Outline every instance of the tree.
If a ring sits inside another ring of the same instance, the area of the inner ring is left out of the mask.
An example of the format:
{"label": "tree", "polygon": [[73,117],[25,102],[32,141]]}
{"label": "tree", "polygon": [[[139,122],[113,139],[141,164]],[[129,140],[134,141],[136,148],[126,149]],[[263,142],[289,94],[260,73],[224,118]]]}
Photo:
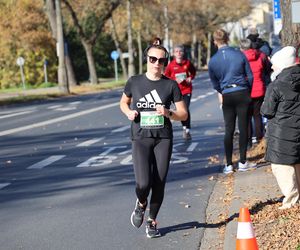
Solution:
{"label": "tree", "polygon": [[70,93],[67,79],[65,63],[65,54],[63,32],[63,27],[61,9],[61,5],[60,0],[55,0],[56,14],[57,33],[58,51],[59,62],[58,73],[58,81],[60,90],[65,93]]}
{"label": "tree", "polygon": [[129,0],[127,0],[127,26],[128,44],[128,52],[129,56],[128,61],[128,77],[130,77],[135,74],[134,59],[133,50],[132,25],[132,20],[131,15],[132,17],[131,10],[131,1]]}
{"label": "tree", "polygon": [[99,35],[103,29],[106,22],[111,16],[113,11],[117,8],[121,1],[122,0],[92,0],[88,2],[83,1],[67,0],[62,0],[66,7],[73,21],[74,26],[76,29],[86,53],[91,83],[95,84],[99,82],[98,81],[93,53],[93,48],[97,39]]}
{"label": "tree", "polygon": [[1,88],[4,88],[21,85],[19,68],[16,64],[16,59],[19,55],[25,58],[24,72],[26,77],[25,80],[27,84],[37,85],[42,83],[44,80],[44,72],[43,70],[44,60],[48,60],[48,79],[51,83],[56,81],[57,67],[55,52],[55,46],[48,28],[48,22],[43,9],[43,3],[39,0],[13,0],[9,1],[1,1],[0,16],[0,82]]}
{"label": "tree", "polygon": [[121,64],[123,74],[123,78],[127,79],[128,77],[128,75],[125,61],[123,55],[123,51],[120,45],[120,41],[116,30],[116,27],[112,16],[110,19],[110,26],[112,37],[114,41],[115,46],[119,54],[119,56]]}
{"label": "tree", "polygon": [[[54,0],[44,0],[45,8],[45,12],[48,18],[50,25],[52,33],[52,36],[57,43],[57,25],[56,21],[57,17],[56,18],[55,4]],[[67,76],[69,86],[73,86],[77,85],[77,81],[75,76],[73,67],[72,62],[70,58],[70,53],[71,52],[67,51],[65,53],[65,57]],[[66,40],[65,38],[65,44],[68,44]]]}
{"label": "tree", "polygon": [[284,46],[291,45],[297,47],[299,47],[300,39],[300,24],[296,24],[292,23],[291,12],[291,0],[281,0],[280,2],[282,17],[282,30],[281,34],[282,38],[281,37],[282,45]]}

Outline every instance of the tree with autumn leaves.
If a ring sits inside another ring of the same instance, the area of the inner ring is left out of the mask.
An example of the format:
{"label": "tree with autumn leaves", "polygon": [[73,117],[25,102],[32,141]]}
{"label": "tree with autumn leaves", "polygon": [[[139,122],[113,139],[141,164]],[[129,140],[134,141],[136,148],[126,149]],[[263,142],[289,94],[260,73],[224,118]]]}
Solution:
{"label": "tree with autumn leaves", "polygon": [[1,88],[5,88],[15,86],[21,83],[19,68],[16,64],[16,60],[18,56],[24,57],[26,61],[26,67],[24,67],[26,79],[26,82],[31,84],[40,83],[44,81],[43,65],[45,60],[49,61],[48,76],[49,81],[56,82],[56,65],[57,63],[56,54],[52,52],[55,51],[55,44],[49,32],[48,21],[44,14],[43,5],[40,0],[2,1],[0,3],[0,80]]}
{"label": "tree with autumn leaves", "polygon": [[[110,54],[112,49],[119,51],[123,75],[126,79],[133,72],[143,72],[144,67],[142,63],[143,51],[151,39],[156,36],[162,37],[166,46],[171,40],[175,43],[183,43],[190,46],[194,53],[200,43],[207,48],[210,43],[208,39],[210,33],[218,27],[229,22],[234,22],[249,14],[251,9],[249,0],[236,1],[232,0],[221,1],[217,0],[121,0],[61,0],[64,34],[67,39],[73,33],[73,41],[67,41],[70,48],[66,62],[68,77],[71,85],[76,84],[75,73],[80,74],[78,66],[79,61],[86,63],[90,82],[99,83],[99,69],[113,63],[109,56],[103,57],[95,56],[101,50],[101,55]],[[1,88],[20,84],[20,77],[16,61],[17,56],[22,56],[26,59],[25,68],[26,82],[34,84],[43,82],[43,65],[45,58],[49,63],[49,80],[57,83],[57,64],[55,30],[55,21],[51,15],[55,15],[55,9],[54,0],[0,0],[0,80]],[[80,44],[79,50],[84,51],[84,58],[78,56],[78,51],[72,51],[74,39]],[[105,37],[113,42],[103,43],[99,46],[99,41]],[[285,37],[290,37],[293,30],[298,34],[295,29],[288,29]],[[128,52],[129,60],[123,57],[123,52]],[[49,4],[52,4],[52,13],[49,12]],[[109,67],[108,69],[113,77],[113,71]],[[291,1],[286,0],[285,4]],[[103,60],[111,60],[107,62]]]}

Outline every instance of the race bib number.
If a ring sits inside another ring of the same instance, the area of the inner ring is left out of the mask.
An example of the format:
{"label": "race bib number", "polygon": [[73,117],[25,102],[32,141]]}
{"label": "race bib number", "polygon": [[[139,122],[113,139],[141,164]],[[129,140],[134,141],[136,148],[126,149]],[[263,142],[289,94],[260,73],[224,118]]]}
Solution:
{"label": "race bib number", "polygon": [[179,73],[175,74],[175,76],[176,78],[181,80],[182,81],[186,79],[187,77],[186,73],[184,71],[183,73]]}
{"label": "race bib number", "polygon": [[140,112],[141,119],[140,122],[140,127],[143,128],[148,128],[152,129],[159,128],[163,128],[164,126],[164,116],[157,114],[156,111],[142,111],[144,112]]}

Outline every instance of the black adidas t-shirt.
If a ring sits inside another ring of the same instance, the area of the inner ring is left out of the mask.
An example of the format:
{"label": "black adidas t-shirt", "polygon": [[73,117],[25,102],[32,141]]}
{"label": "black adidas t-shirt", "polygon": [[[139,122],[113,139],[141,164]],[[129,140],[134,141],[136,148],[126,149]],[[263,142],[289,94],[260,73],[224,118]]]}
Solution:
{"label": "black adidas t-shirt", "polygon": [[140,123],[141,117],[140,112],[145,111],[154,111],[156,110],[155,106],[158,104],[163,105],[168,109],[169,109],[172,102],[174,103],[182,100],[182,96],[179,88],[176,82],[164,76],[160,80],[154,81],[148,79],[145,74],[131,77],[127,82],[125,87],[124,92],[126,96],[132,98],[132,103],[131,109],[136,110],[140,113],[139,114],[132,123],[131,128],[131,139],[150,138],[173,138],[172,128],[172,124],[168,118],[164,117],[164,124],[163,128],[141,128]]}

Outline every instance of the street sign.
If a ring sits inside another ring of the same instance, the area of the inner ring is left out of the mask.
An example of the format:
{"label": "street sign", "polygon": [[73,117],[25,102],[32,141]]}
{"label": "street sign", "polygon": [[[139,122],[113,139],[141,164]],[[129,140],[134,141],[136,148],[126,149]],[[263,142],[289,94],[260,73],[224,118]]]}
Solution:
{"label": "street sign", "polygon": [[115,50],[111,52],[111,57],[114,61],[115,75],[115,80],[118,81],[118,73],[117,60],[119,57],[119,53]]}
{"label": "street sign", "polygon": [[22,57],[18,57],[16,62],[18,66],[23,66],[25,62],[25,59]]}
{"label": "street sign", "polygon": [[273,0],[274,4],[273,5],[274,19],[281,19],[281,15],[280,4],[280,0]]}
{"label": "street sign", "polygon": [[119,53],[115,50],[111,52],[111,57],[113,60],[117,60],[119,57]]}
{"label": "street sign", "polygon": [[25,78],[23,68],[24,62],[25,64],[25,59],[22,57],[18,57],[16,62],[17,64],[20,68],[21,77],[23,88],[24,89],[26,88],[25,83]]}
{"label": "street sign", "polygon": [[278,35],[282,28],[282,22],[281,13],[280,4],[280,0],[273,0],[273,18],[274,30],[274,34],[277,35]]}
{"label": "street sign", "polygon": [[129,58],[129,53],[128,52],[124,52],[123,54],[122,52],[122,56],[124,59]]}

